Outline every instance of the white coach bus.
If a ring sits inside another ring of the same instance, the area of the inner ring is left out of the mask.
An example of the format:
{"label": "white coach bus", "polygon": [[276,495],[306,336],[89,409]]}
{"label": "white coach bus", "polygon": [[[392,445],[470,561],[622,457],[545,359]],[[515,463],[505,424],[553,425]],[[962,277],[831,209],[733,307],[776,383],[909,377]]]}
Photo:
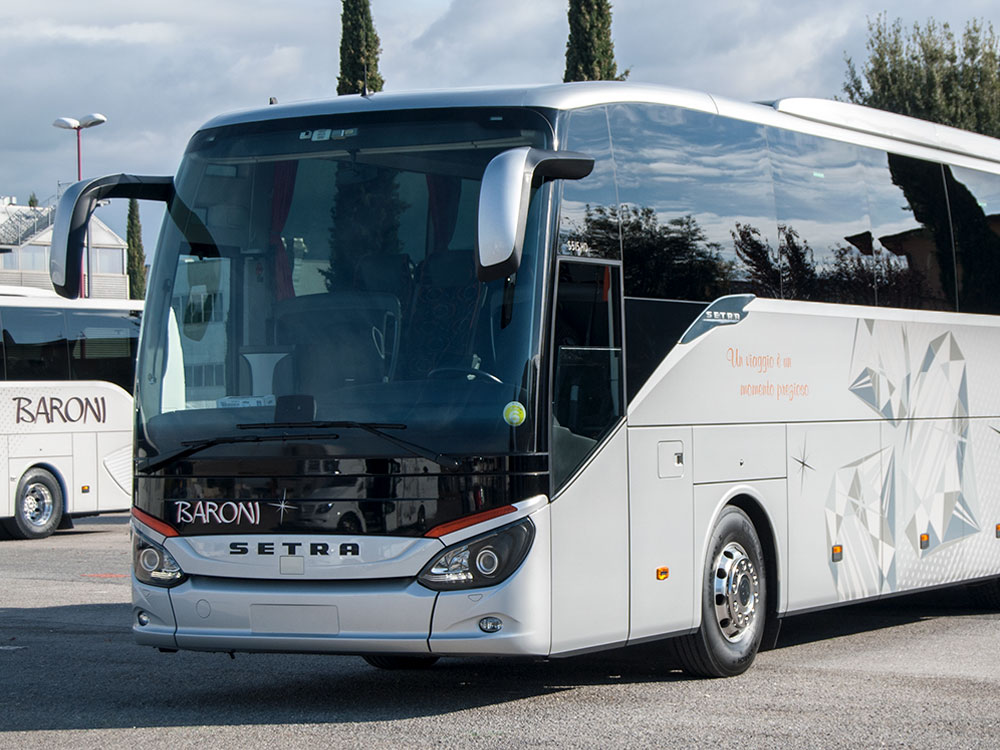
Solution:
{"label": "white coach bus", "polygon": [[948,584],[971,583],[996,601],[1000,571],[1000,359],[1000,144],[996,140],[842,103],[799,99],[752,105],[666,88],[616,82],[525,88],[358,96],[219,117],[194,134],[175,179],[118,175],[77,184],[60,205],[52,280],[64,295],[76,295],[82,231],[94,201],[113,195],[163,199],[169,206],[151,274],[138,366],[134,530],[133,629],[138,642],[165,650],[322,652],[361,655],[378,667],[425,667],[441,656],[482,654],[560,656],[663,638],[692,675],[740,674],[774,639],[785,615]]}
{"label": "white coach bus", "polygon": [[10,536],[22,539],[40,538],[72,525],[72,518],[130,509],[132,493],[132,430],[134,415],[132,394],[142,301],[88,300],[69,301],[49,292],[2,286],[0,290],[0,366],[0,420],[0,457],[6,465],[8,481],[0,484],[0,521]]}

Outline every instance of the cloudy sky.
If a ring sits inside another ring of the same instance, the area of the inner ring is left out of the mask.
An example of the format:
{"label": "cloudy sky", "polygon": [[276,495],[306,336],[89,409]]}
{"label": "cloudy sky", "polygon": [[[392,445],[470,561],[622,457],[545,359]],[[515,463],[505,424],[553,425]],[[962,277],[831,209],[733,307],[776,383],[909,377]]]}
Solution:
{"label": "cloudy sky", "polygon": [[[197,127],[217,113],[265,105],[273,95],[283,103],[335,95],[342,4],[337,0],[173,0],[164,3],[129,0],[38,0],[30,4],[4,0],[0,7],[0,193],[25,204],[33,191],[43,203],[77,175],[74,134],[50,126],[54,118],[100,112],[109,122],[83,132],[83,176],[119,172],[173,174],[188,139]],[[794,96],[832,97],[841,93],[847,53],[860,64],[866,56],[867,19],[883,12],[908,26],[934,18],[960,32],[971,18],[983,19],[1000,28],[1000,9],[995,0],[883,0],[879,3],[863,0],[720,0],[682,3],[670,0],[618,0],[613,3],[613,36],[618,67],[631,69],[630,81],[670,84],[752,101]],[[380,67],[388,90],[397,90],[561,81],[567,34],[566,0],[370,0],[382,48]],[[142,207],[146,254],[151,252],[161,215],[153,206]],[[124,237],[124,206],[105,209],[101,216]]]}

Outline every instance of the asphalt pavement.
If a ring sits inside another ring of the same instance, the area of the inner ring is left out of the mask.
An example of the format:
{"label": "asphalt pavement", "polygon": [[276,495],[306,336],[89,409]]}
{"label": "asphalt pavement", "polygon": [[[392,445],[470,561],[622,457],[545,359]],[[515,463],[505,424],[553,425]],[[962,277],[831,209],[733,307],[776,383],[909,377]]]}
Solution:
{"label": "asphalt pavement", "polygon": [[76,528],[39,541],[0,540],[0,748],[223,748],[406,747],[848,748],[859,747],[956,748],[997,747],[1000,718],[1000,614],[975,608],[963,589],[944,590],[785,619],[778,648],[761,654],[747,675],[727,680],[691,680],[675,668],[663,643],[562,660],[443,659],[431,670],[412,672],[377,671],[357,657],[266,654],[165,654],[133,644],[130,628],[127,515],[78,520]]}

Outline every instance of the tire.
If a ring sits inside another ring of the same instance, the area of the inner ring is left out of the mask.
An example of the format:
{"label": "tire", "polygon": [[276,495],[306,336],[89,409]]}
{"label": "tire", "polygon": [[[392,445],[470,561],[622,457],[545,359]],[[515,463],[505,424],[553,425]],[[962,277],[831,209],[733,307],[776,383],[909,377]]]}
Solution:
{"label": "tire", "polygon": [[362,657],[367,663],[376,668],[388,670],[413,670],[426,669],[432,666],[438,661],[439,657],[435,656],[414,656],[392,655],[366,655]]}
{"label": "tire", "polygon": [[18,485],[13,518],[5,521],[6,530],[16,539],[37,539],[49,536],[55,531],[61,522],[64,510],[64,501],[61,487],[53,475],[44,469],[32,468],[23,475]]}
{"label": "tire", "polygon": [[729,677],[741,674],[751,666],[761,643],[767,619],[767,590],[763,551],[753,524],[747,515],[734,505],[723,510],[712,533],[703,575],[701,614],[701,627],[694,634],[676,639],[676,653],[685,672],[698,677]]}

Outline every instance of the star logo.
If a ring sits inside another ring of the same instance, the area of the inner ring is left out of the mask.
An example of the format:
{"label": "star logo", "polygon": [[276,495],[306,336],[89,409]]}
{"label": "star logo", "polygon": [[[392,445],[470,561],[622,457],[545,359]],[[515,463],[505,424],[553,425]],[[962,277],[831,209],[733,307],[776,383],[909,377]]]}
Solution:
{"label": "star logo", "polygon": [[290,512],[296,509],[295,505],[287,502],[286,499],[287,489],[283,494],[281,501],[277,503],[270,503],[270,507],[275,507],[279,509],[279,523],[283,523],[286,511]]}
{"label": "star logo", "polygon": [[808,456],[806,443],[806,439],[804,437],[800,453],[800,457],[793,455],[791,457],[793,461],[797,464],[800,477],[800,492],[804,484],[804,479],[807,470],[811,471],[815,471],[815,468],[808,463]]}

